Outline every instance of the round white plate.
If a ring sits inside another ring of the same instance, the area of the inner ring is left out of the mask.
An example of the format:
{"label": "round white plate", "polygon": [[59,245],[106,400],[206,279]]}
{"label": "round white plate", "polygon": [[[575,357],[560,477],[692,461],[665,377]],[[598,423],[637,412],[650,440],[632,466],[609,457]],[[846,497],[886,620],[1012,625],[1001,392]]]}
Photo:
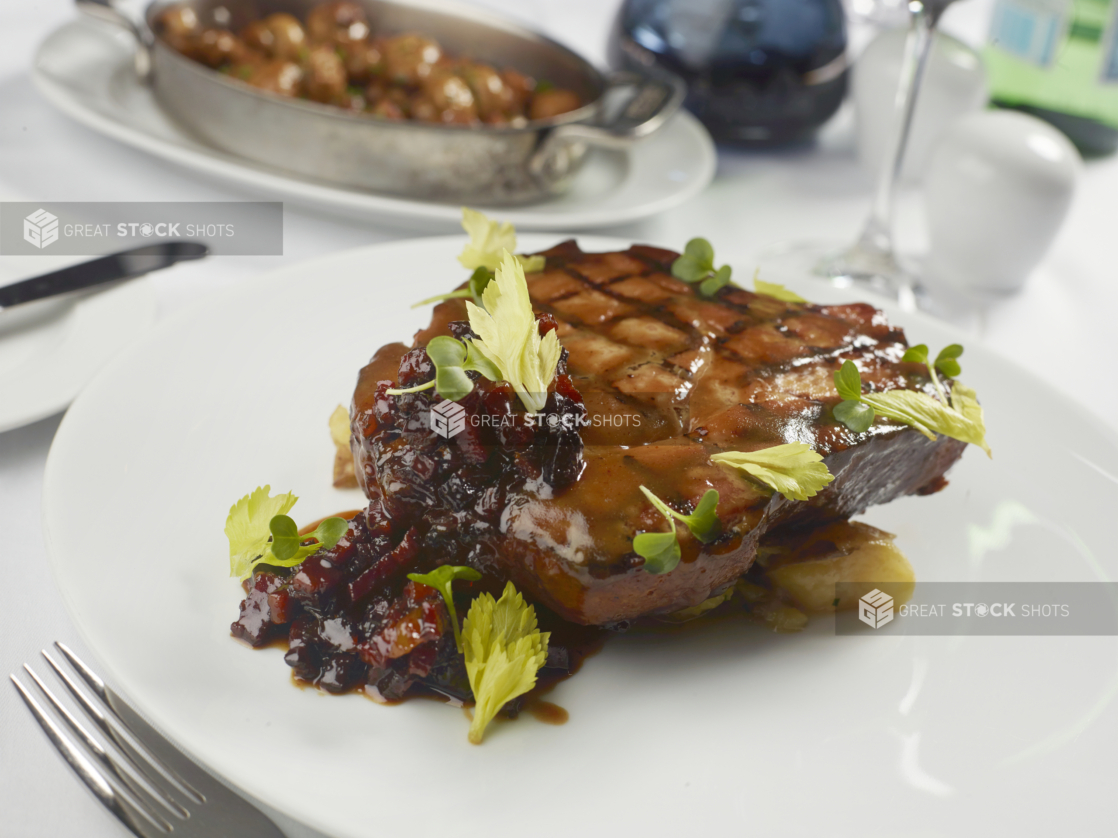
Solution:
{"label": "round white plate", "polygon": [[[252,651],[229,637],[241,590],[229,576],[223,524],[231,502],[261,483],[302,496],[293,514],[302,522],[361,504],[360,494],[330,488],[333,449],[326,421],[336,404],[348,401],[359,368],[382,343],[409,338],[430,314],[408,304],[456,285],[465,275],[454,259],[464,243],[461,236],[389,244],[347,252],[269,274],[213,303],[170,319],[100,374],[67,412],[47,461],[43,507],[49,558],[69,611],[109,677],[157,725],[204,763],[271,807],[335,836],[531,836],[728,835],[924,836],[1100,834],[1112,823],[1118,727],[1118,637],[836,637],[825,619],[798,635],[777,635],[725,620],[671,635],[620,635],[549,697],[571,712],[568,725],[551,728],[526,717],[494,727],[481,747],[468,745],[463,712],[428,700],[381,707],[358,695],[335,697],[293,687],[279,649]],[[864,519],[895,532],[922,580],[1089,580],[1116,577],[1112,513],[1118,503],[1118,439],[1057,396],[1048,386],[979,346],[967,346],[963,378],[984,400],[994,460],[969,449],[943,492],[871,509]],[[914,340],[945,346],[958,334],[927,318],[890,312]],[[804,284],[796,290],[820,301],[838,301],[845,293]],[[529,252],[561,238],[527,234],[520,243]],[[586,249],[617,249],[628,242],[584,238]]]}
{"label": "round white plate", "polygon": [[23,426],[64,410],[96,372],[115,354],[151,326],[155,319],[155,299],[147,280],[139,279],[94,294],[46,299],[0,311],[0,432]]}
{"label": "round white plate", "polygon": [[[54,31],[39,48],[32,73],[37,88],[56,107],[87,127],[146,152],[219,180],[230,182],[256,193],[330,210],[350,218],[364,217],[417,228],[451,230],[460,223],[460,205],[408,200],[325,184],[265,167],[208,146],[182,129],[162,111],[149,88],[137,81],[132,64],[133,45],[130,36],[98,22],[78,18]],[[595,150],[566,196],[533,205],[500,208],[501,218],[523,230],[586,229],[623,224],[655,215],[688,200],[708,186],[715,172],[716,154],[711,137],[690,113],[680,112],[648,140],[635,144],[628,153]]]}

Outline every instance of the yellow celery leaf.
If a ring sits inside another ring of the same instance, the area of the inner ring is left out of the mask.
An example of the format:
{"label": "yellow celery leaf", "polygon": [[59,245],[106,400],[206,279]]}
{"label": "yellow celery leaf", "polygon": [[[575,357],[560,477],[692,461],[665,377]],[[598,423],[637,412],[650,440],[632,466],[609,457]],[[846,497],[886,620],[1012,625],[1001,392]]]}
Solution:
{"label": "yellow celery leaf", "polygon": [[470,325],[479,338],[470,342],[473,349],[500,371],[501,378],[511,384],[527,410],[534,413],[543,409],[562,349],[554,329],[541,338],[529,295],[523,268],[510,252],[504,250],[493,281],[488,284],[483,293],[484,309],[467,300],[466,305]]}
{"label": "yellow celery leaf", "polygon": [[225,533],[230,543],[230,576],[244,579],[250,574],[257,558],[268,552],[271,534],[269,526],[273,517],[287,514],[299,498],[290,493],[270,497],[270,485],[266,485],[243,497],[230,508],[225,525]]}
{"label": "yellow celery leaf", "polygon": [[992,452],[985,439],[984,412],[976,397],[976,391],[956,381],[953,384],[950,397],[953,408],[971,422],[981,429],[981,433],[976,435],[975,440],[966,440],[980,446],[992,459]]}
{"label": "yellow celery leaf", "polygon": [[339,448],[348,447],[350,443],[351,432],[350,425],[350,419],[347,408],[339,404],[328,419],[330,434],[335,445]]}
{"label": "yellow celery leaf", "polygon": [[767,282],[759,279],[759,269],[754,275],[754,287],[756,293],[774,298],[785,302],[802,303],[808,302],[805,298],[790,290],[781,284]]}
{"label": "yellow celery leaf", "polygon": [[550,634],[539,632],[534,610],[509,581],[498,601],[487,593],[480,594],[473,602],[462,627],[464,657],[468,677],[475,700],[474,714],[468,739],[475,744],[480,744],[487,726],[506,703],[532,689],[538,672],[546,660]]}
{"label": "yellow celery leaf", "polygon": [[[515,228],[511,223],[492,220],[483,213],[467,207],[463,207],[462,227],[470,237],[470,241],[458,258],[459,262],[470,271],[482,267],[494,272],[500,263],[502,251],[515,252],[517,240]],[[537,255],[528,257],[522,256],[516,257],[521,263],[525,272],[530,273],[542,271],[546,263],[545,257]]]}
{"label": "yellow celery leaf", "polygon": [[723,452],[711,456],[712,462],[732,467],[745,472],[791,500],[805,500],[815,495],[834,479],[818,453],[805,444],[796,442],[748,452]]}
{"label": "yellow celery leaf", "polygon": [[502,250],[514,251],[516,246],[516,230],[510,222],[501,223],[488,218],[484,213],[467,207],[462,207],[462,227],[470,237],[470,241],[458,258],[459,262],[470,271],[482,266],[492,271],[496,270],[500,262]]}
{"label": "yellow celery leaf", "polygon": [[992,456],[986,441],[982,410],[974,397],[974,391],[955,382],[952,389],[960,409],[953,409],[924,392],[905,390],[897,390],[863,394],[860,400],[871,406],[879,414],[912,427],[931,439],[938,433],[967,443],[976,444]]}

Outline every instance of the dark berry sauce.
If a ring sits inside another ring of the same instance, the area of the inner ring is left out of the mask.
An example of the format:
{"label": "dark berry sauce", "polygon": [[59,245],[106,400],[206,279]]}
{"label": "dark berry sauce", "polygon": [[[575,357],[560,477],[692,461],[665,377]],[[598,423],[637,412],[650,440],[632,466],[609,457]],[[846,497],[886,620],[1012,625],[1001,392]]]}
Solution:
{"label": "dark berry sauce", "polygon": [[[445,401],[432,389],[398,396],[388,395],[388,389],[414,387],[432,380],[436,370],[422,347],[405,352],[399,363],[397,381],[378,381],[372,416],[353,416],[365,449],[363,483],[370,502],[366,509],[348,514],[350,529],[333,548],[320,550],[294,569],[261,565],[244,584],[245,596],[231,633],[256,648],[287,640],[286,661],[297,680],[336,694],[360,688],[376,699],[391,703],[412,695],[439,695],[456,702],[473,701],[462,656],[457,651],[447,608],[436,589],[407,579],[408,573],[424,573],[444,564],[472,566],[483,574],[481,582],[455,582],[456,607],[461,619],[475,596],[484,590],[499,596],[504,583],[488,559],[487,540],[498,535],[506,494],[530,481],[558,493],[576,481],[583,467],[583,445],[576,420],[586,415],[582,397],[567,374],[565,350],[542,412],[528,417],[511,385],[491,382],[473,372],[474,391],[459,401],[461,426],[452,436],[432,429],[432,411]],[[537,604],[541,629],[552,632],[547,661],[539,676],[538,693],[577,670],[585,658],[602,647],[606,630],[569,624]],[[475,337],[463,321],[449,325],[455,338]],[[550,314],[540,318],[541,335],[557,327]],[[526,696],[507,705],[505,715],[517,715]],[[552,416],[575,417],[576,422],[547,421]],[[562,710],[536,710],[557,720]]]}

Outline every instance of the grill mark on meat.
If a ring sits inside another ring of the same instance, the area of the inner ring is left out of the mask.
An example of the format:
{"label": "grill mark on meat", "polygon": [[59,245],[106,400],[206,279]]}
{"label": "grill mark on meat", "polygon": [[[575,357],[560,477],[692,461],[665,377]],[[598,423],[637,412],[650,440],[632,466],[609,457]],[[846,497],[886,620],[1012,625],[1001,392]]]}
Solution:
{"label": "grill mark on meat", "polygon": [[[852,515],[900,496],[942,488],[944,474],[966,446],[943,437],[932,442],[904,425],[881,421],[864,434],[854,434],[833,419],[830,408],[839,400],[831,376],[844,360],[854,360],[871,391],[905,388],[934,391],[923,367],[900,362],[907,344],[903,331],[891,326],[880,312],[863,302],[836,306],[790,303],[737,288],[726,288],[710,301],[669,275],[675,253],[637,245],[624,253],[584,254],[572,240],[545,252],[546,271],[527,276],[535,309],[553,317],[569,357],[569,372],[582,396],[590,420],[629,416],[641,420],[640,428],[583,427],[584,469],[576,483],[558,492],[532,478],[506,485],[499,525],[463,557],[430,557],[427,563],[472,562],[485,572],[507,576],[536,600],[575,622],[602,624],[693,606],[744,573],[752,562],[759,539],[772,528],[807,526]],[[796,440],[810,445],[824,456],[836,482],[808,502],[788,502],[732,470],[710,463],[710,455],[721,450],[753,450]],[[666,523],[637,490],[642,483],[679,510],[691,508],[710,487],[720,491],[719,515],[727,532],[715,545],[701,545],[681,526],[682,563],[671,573],[656,577],[643,571],[630,543],[638,531],[664,531]],[[391,502],[392,487],[381,484],[371,452],[376,429],[366,421],[375,377],[395,380],[392,364],[407,350],[399,344],[381,351],[362,373],[354,400],[355,453],[363,486]],[[455,299],[436,305],[430,327],[417,333],[413,346],[420,347],[466,316],[464,302]],[[438,486],[429,486],[431,518],[439,520]]]}

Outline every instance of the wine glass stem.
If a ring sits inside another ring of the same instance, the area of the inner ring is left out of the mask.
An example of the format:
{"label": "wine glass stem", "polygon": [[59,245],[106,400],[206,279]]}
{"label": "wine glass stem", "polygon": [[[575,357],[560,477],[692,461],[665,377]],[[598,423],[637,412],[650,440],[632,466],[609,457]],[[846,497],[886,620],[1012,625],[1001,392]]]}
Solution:
{"label": "wine glass stem", "polygon": [[854,250],[893,259],[892,226],[896,193],[903,165],[919,91],[926,72],[939,10],[930,10],[925,2],[914,1],[909,4],[912,23],[906,44],[896,99],[895,110],[898,115],[878,179],[872,209]]}

